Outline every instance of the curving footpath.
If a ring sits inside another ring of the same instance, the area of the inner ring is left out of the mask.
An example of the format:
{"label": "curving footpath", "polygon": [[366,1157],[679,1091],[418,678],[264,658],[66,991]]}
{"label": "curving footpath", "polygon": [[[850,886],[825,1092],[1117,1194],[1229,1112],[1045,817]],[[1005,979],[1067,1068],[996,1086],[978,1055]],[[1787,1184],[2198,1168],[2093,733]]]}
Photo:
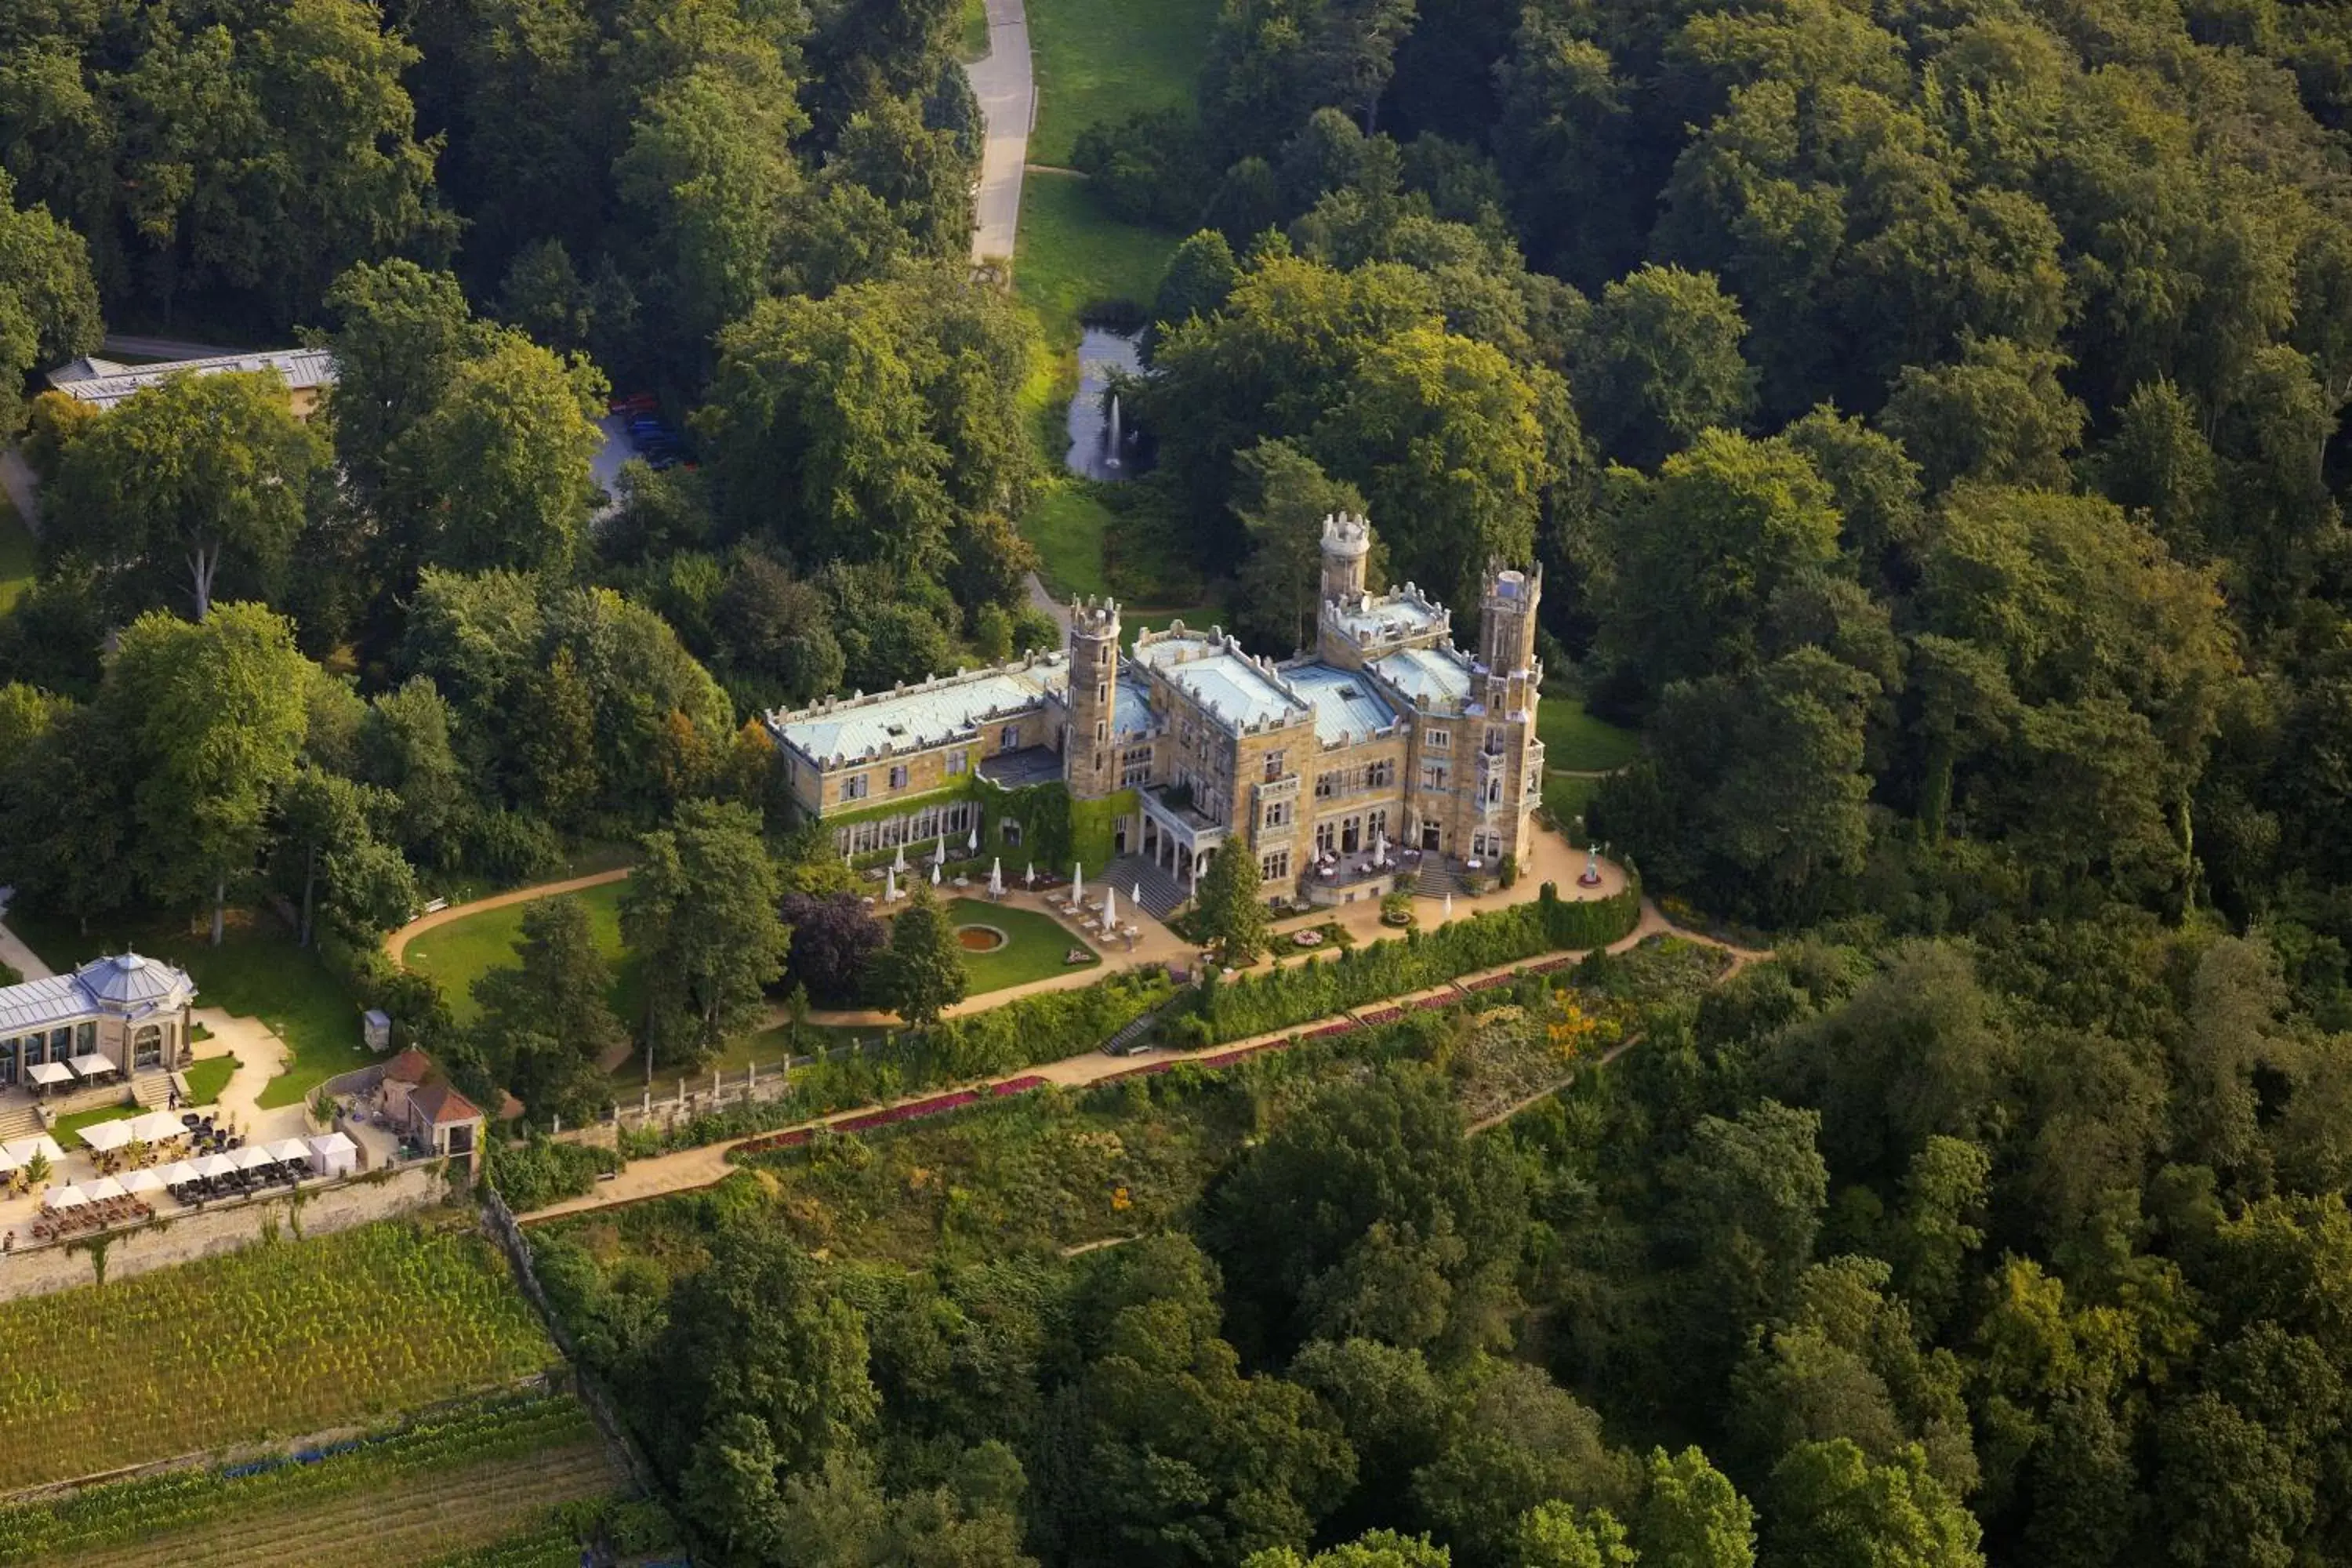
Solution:
{"label": "curving footpath", "polygon": [[[755,1134],[629,1163],[621,1173],[586,1195],[562,1201],[520,1217],[528,1225],[712,1186],[736,1172],[727,1157],[739,1144],[802,1127],[817,1128],[867,1115],[889,1106],[931,1099],[946,1090],[936,1085],[887,1104],[860,1106]],[[1016,1079],[1043,1079],[1063,1088],[1081,1088],[1120,1075],[1190,1061],[1244,1054],[1337,1025],[1360,1025],[1359,1012],[1413,1007],[1433,1000],[1458,1001],[1484,978],[1514,973],[1534,961],[1522,960],[1478,972],[1372,1006],[1233,1041],[1177,1052],[1154,1051],[1144,1064],[1096,1050],[1014,1070],[966,1087],[983,1089]],[[1769,955],[1675,926],[1646,898],[1635,930],[1607,946],[1610,952],[1626,952],[1652,935],[1672,934],[1731,953],[1733,962],[1717,982]],[[1586,955],[1572,950],[1552,957],[1572,961]],[[1601,1066],[1626,1048],[1622,1045],[1603,1058]]]}
{"label": "curving footpath", "polygon": [[982,168],[975,196],[976,217],[971,253],[975,264],[998,264],[1009,268],[1014,256],[1027,140],[1034,121],[1036,103],[1031,51],[1022,0],[985,0],[992,52],[966,68],[985,126]]}
{"label": "curving footpath", "polygon": [[436,928],[491,910],[562,895],[627,879],[632,873],[632,868],[623,867],[572,879],[520,889],[433,911],[387,934],[383,941],[384,951],[395,964],[401,964],[405,949],[415,938]]}

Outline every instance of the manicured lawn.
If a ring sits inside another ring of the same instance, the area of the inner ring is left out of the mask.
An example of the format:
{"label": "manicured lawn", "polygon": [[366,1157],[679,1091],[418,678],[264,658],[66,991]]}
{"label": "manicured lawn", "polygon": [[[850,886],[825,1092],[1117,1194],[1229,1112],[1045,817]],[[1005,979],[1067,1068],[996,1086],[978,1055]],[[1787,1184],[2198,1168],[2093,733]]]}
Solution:
{"label": "manicured lawn", "polygon": [[961,19],[958,49],[959,59],[968,63],[986,58],[991,51],[990,31],[984,0],[964,0]]}
{"label": "manicured lawn", "polygon": [[1197,79],[1219,10],[1219,0],[1025,0],[1039,99],[1037,120],[1027,151],[1030,163],[1066,166],[1077,134],[1097,121],[1121,121],[1136,111],[1192,105]]}
{"label": "manicured lawn", "polygon": [[[462,1025],[479,1016],[470,990],[475,980],[494,967],[513,967],[523,916],[534,903],[519,903],[486,911],[423,933],[409,943],[403,955],[404,964],[439,984],[456,1019]],[[612,1000],[616,1013],[626,1021],[636,1016],[636,991],[624,958],[618,910],[627,882],[615,880],[565,896],[585,904],[599,949],[616,973]]]}
{"label": "manicured lawn", "polygon": [[124,1103],[89,1110],[61,1117],[52,1125],[50,1135],[70,1152],[79,1147],[71,1136],[87,1127],[143,1113],[143,1108],[133,1104]]}
{"label": "manicured lawn", "polygon": [[1574,837],[1576,819],[1585,815],[1602,781],[1596,778],[1574,776],[1556,773],[1548,774],[1544,782],[1543,798],[1561,833]]}
{"label": "manicured lawn", "polygon": [[1147,308],[1155,297],[1170,258],[1183,236],[1120,222],[1099,208],[1078,176],[1032,171],[1024,181],[1014,277],[1015,292],[1038,313],[1048,348],[1060,353],[1076,343],[1081,316],[1090,305],[1126,300]]}
{"label": "manicured lawn", "polygon": [[1003,931],[1010,940],[992,952],[965,952],[963,956],[970,979],[969,994],[975,995],[1061,974],[1082,966],[1065,963],[1066,954],[1075,947],[1089,952],[1088,965],[1100,963],[1089,947],[1052,919],[1034,911],[990,904],[982,900],[960,899],[950,901],[946,910],[953,925],[983,924]]}
{"label": "manicured lawn", "polygon": [[1104,574],[1104,534],[1111,517],[1108,510],[1085,481],[1056,478],[1043,488],[1021,522],[1021,531],[1039,552],[1042,577],[1056,596],[1066,601],[1081,595],[1100,596],[1109,592]]}
{"label": "manicured lawn", "polygon": [[32,584],[37,574],[37,544],[6,497],[0,495],[0,614],[7,611]]}
{"label": "manicured lawn", "polygon": [[236,1057],[226,1055],[202,1058],[182,1074],[189,1089],[188,1103],[199,1106],[214,1103],[241,1064]]}
{"label": "manicured lawn", "polygon": [[1580,701],[1571,698],[1545,695],[1539,701],[1538,711],[1538,738],[1545,743],[1547,769],[1582,772],[1609,772],[1632,763],[1639,749],[1639,734],[1589,714]]}
{"label": "manicured lawn", "polygon": [[314,953],[300,949],[273,916],[255,911],[232,910],[223,945],[214,948],[199,927],[131,920],[97,923],[86,933],[71,921],[51,919],[37,909],[11,907],[8,925],[53,967],[62,973],[96,956],[134,949],[185,968],[198,984],[198,1006],[215,1006],[237,1016],[257,1016],[294,1051],[294,1066],[267,1085],[258,1100],[264,1109],[299,1103],[319,1082],[373,1060],[363,1046],[360,1008]]}

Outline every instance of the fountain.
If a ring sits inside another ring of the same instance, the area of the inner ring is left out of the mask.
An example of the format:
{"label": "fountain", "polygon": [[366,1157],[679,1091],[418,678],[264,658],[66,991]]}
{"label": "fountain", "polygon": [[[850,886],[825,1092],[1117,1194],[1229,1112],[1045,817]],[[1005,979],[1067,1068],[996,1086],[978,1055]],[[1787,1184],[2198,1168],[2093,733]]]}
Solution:
{"label": "fountain", "polygon": [[1108,468],[1115,469],[1121,468],[1122,437],[1120,404],[1118,393],[1114,391],[1109,395],[1105,440],[1107,452],[1106,462]]}
{"label": "fountain", "polygon": [[1140,374],[1142,367],[1136,338],[1095,326],[1084,330],[1077,354],[1079,375],[1078,388],[1067,405],[1066,468],[1075,474],[1098,480],[1122,480],[1129,477],[1125,457],[1133,438],[1125,423],[1124,409],[1114,389],[1114,374]]}

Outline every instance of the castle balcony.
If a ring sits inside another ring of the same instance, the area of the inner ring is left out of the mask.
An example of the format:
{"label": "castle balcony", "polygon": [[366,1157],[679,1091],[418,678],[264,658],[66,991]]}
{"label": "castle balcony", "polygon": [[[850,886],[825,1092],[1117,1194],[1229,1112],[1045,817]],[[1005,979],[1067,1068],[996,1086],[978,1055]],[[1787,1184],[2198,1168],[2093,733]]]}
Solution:
{"label": "castle balcony", "polygon": [[1188,888],[1202,863],[1226,843],[1230,830],[1192,805],[1189,792],[1171,785],[1154,785],[1139,790],[1139,799],[1142,807],[1141,854]]}

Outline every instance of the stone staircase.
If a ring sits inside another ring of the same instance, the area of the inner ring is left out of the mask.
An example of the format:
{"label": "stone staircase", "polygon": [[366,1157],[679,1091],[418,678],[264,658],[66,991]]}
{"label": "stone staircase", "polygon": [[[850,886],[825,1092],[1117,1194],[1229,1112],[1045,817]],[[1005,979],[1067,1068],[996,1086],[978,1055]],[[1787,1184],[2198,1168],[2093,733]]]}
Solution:
{"label": "stone staircase", "polygon": [[1144,908],[1154,919],[1163,922],[1188,900],[1188,894],[1176,879],[1144,856],[1128,856],[1113,861],[1099,879],[1088,877],[1089,890],[1104,885],[1116,889],[1123,903],[1130,900],[1139,886]]}
{"label": "stone staircase", "polygon": [[1424,855],[1419,867],[1415,868],[1414,897],[1441,899],[1449,893],[1465,897],[1466,889],[1459,871],[1434,851]]}
{"label": "stone staircase", "polygon": [[0,1143],[14,1142],[39,1136],[46,1129],[34,1107],[28,1103],[13,1103],[0,1109]]}

